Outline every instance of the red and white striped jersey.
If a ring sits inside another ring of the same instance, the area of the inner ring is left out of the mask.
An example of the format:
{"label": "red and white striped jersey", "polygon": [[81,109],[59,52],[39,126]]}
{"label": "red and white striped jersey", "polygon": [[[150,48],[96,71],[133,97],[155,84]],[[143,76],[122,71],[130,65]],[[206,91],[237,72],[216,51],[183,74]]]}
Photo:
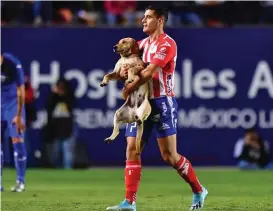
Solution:
{"label": "red and white striped jersey", "polygon": [[158,37],[158,39],[151,43],[149,37],[138,42],[140,49],[143,50],[143,56],[142,58],[145,63],[148,64],[152,63],[162,68],[156,73],[151,81],[149,81],[150,95],[150,99],[157,98],[161,96],[174,96],[174,73],[176,64],[177,52],[177,46],[175,41],[171,37],[164,33]]}

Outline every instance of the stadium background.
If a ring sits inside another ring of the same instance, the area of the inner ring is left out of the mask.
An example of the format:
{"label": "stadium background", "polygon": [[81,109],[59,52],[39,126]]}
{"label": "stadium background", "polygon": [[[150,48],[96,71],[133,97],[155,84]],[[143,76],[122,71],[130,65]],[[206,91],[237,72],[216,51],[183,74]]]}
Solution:
{"label": "stadium background", "polygon": [[[235,142],[242,137],[244,129],[256,126],[267,140],[272,140],[273,118],[272,102],[273,94],[272,74],[273,60],[272,48],[273,44],[273,32],[271,28],[249,28],[215,29],[169,29],[165,31],[176,40],[179,49],[176,68],[176,92],[179,105],[178,136],[179,150],[192,160],[195,165],[234,165],[233,150]],[[87,148],[90,165],[122,165],[125,159],[125,140],[123,131],[112,145],[105,145],[103,141],[111,132],[113,115],[116,110],[123,102],[120,98],[120,85],[112,81],[105,89],[98,86],[104,74],[112,69],[119,56],[112,52],[112,46],[122,37],[131,36],[138,40],[142,39],[144,36],[140,29],[72,28],[4,28],[2,32],[2,49],[18,56],[22,61],[26,74],[30,75],[32,84],[37,92],[38,119],[33,125],[33,132],[36,136],[35,141],[32,141],[34,151],[40,148],[40,131],[46,122],[44,110],[46,101],[52,84],[62,75],[73,82],[77,96],[75,119],[79,127],[78,141],[83,142]],[[155,138],[151,138],[143,155],[144,163],[154,165],[164,164],[157,149]],[[35,163],[30,157],[29,162]]]}
{"label": "stadium background", "polygon": [[[216,166],[223,165],[234,165],[233,150],[235,142],[242,137],[245,129],[252,127],[257,127],[264,138],[272,143],[273,139],[273,111],[272,107],[273,89],[273,31],[271,27],[262,25],[240,26],[236,22],[225,24],[226,18],[219,17],[216,23],[208,20],[204,27],[167,27],[166,32],[177,41],[178,49],[178,55],[176,67],[176,92],[179,105],[178,132],[178,149],[196,165]],[[22,62],[26,75],[30,76],[31,83],[36,93],[37,120],[32,124],[31,132],[32,138],[28,161],[30,166],[38,166],[42,164],[37,156],[37,151],[41,151],[43,143],[42,129],[46,122],[45,104],[52,85],[63,75],[72,82],[77,100],[75,114],[75,120],[78,126],[78,142],[85,153],[78,153],[78,160],[88,159],[89,166],[100,165],[123,165],[125,158],[125,139],[122,131],[115,142],[110,145],[103,144],[103,140],[111,133],[113,115],[116,110],[123,102],[120,97],[121,83],[111,82],[106,88],[100,88],[99,84],[104,74],[112,69],[119,56],[112,52],[112,47],[120,38],[129,36],[139,40],[145,37],[138,25],[129,27],[122,25],[111,27],[99,24],[92,26],[67,23],[63,21],[62,24],[58,22],[49,27],[43,24],[39,27],[35,27],[18,22],[7,24],[2,29],[2,52],[9,52],[17,56]],[[152,137],[143,153],[143,162],[147,165],[165,165],[162,160],[154,137]],[[5,160],[8,165],[13,161],[9,158],[8,147],[6,147]],[[252,11],[249,21],[256,20]],[[79,157],[86,153],[84,158]]]}
{"label": "stadium background", "polygon": [[[112,69],[119,56],[112,52],[112,47],[121,37],[130,36],[138,40],[145,37],[140,25],[143,9],[151,2],[139,1],[128,4],[123,0],[121,10],[118,5],[107,6],[104,1],[69,2],[65,1],[31,1],[1,1],[1,52],[11,52],[20,59],[35,91],[37,114],[37,119],[28,130],[28,167],[26,175],[26,193],[14,194],[8,191],[10,186],[14,184],[16,174],[13,165],[12,143],[6,138],[3,142],[5,167],[3,173],[3,184],[6,191],[1,194],[0,209],[7,211],[46,211],[50,210],[67,211],[100,211],[123,200],[124,188],[123,172],[125,157],[125,138],[122,130],[115,143],[107,145],[102,141],[111,134],[114,111],[124,102],[120,97],[122,84],[113,82],[104,88],[100,88],[99,84],[104,74]],[[175,39],[179,48],[176,69],[176,91],[179,107],[178,132],[178,151],[192,161],[200,181],[209,189],[209,196],[204,210],[241,211],[272,211],[272,171],[261,170],[251,171],[242,171],[230,166],[234,166],[236,162],[233,156],[234,143],[243,136],[245,129],[255,126],[263,137],[270,142],[272,153],[273,131],[273,2],[205,1],[198,1],[188,2],[152,2],[167,5],[171,9],[170,19],[167,25],[166,32]],[[44,127],[47,122],[45,108],[51,88],[61,76],[65,76],[74,86],[76,98],[75,121],[78,127],[75,150],[75,167],[92,167],[76,170],[48,169],[43,160],[45,141]],[[188,210],[192,197],[188,184],[182,181],[172,168],[154,168],[154,166],[167,167],[160,156],[155,137],[151,137],[143,153],[143,171],[137,203],[139,211],[163,210]],[[117,23],[113,23],[112,11],[119,11],[120,16]],[[176,20],[181,16],[181,22]]]}

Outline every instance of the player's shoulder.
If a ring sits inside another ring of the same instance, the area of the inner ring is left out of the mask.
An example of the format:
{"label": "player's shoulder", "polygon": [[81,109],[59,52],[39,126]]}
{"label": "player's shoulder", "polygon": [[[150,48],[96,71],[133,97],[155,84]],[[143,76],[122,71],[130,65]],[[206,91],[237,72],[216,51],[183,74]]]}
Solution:
{"label": "player's shoulder", "polygon": [[167,34],[164,34],[161,40],[160,41],[159,45],[161,46],[159,47],[165,47],[163,46],[167,47],[176,48],[177,46],[175,41],[172,37]]}
{"label": "player's shoulder", "polygon": [[12,54],[10,53],[5,52],[5,53],[2,54],[4,58],[5,59],[6,59],[17,65],[18,64],[20,64],[20,62],[18,58]]}

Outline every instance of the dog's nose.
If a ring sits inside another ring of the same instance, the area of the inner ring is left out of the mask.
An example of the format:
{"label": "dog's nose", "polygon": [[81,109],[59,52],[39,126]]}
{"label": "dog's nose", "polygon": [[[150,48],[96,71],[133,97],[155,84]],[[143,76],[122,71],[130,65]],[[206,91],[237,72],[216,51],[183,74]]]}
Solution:
{"label": "dog's nose", "polygon": [[117,49],[117,45],[113,46],[113,50],[115,53]]}

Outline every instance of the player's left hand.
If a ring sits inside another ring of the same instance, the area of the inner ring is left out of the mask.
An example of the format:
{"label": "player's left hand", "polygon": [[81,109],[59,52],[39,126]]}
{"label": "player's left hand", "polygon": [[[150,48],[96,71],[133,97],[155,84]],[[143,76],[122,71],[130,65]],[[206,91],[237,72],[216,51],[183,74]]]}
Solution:
{"label": "player's left hand", "polygon": [[126,100],[129,95],[136,89],[136,86],[138,82],[140,79],[140,77],[139,76],[135,76],[135,79],[132,83],[126,84],[122,90],[122,98]]}
{"label": "player's left hand", "polygon": [[129,94],[128,91],[129,90],[125,87],[127,86],[123,87],[122,92],[122,97],[125,101],[127,98]]}
{"label": "player's left hand", "polygon": [[129,65],[128,64],[124,64],[121,68],[120,72],[120,76],[122,80],[127,80],[128,78],[128,73]]}
{"label": "player's left hand", "polygon": [[13,120],[12,123],[16,125],[17,131],[20,135],[21,134],[24,132],[25,128],[25,127],[22,117],[16,115]]}

